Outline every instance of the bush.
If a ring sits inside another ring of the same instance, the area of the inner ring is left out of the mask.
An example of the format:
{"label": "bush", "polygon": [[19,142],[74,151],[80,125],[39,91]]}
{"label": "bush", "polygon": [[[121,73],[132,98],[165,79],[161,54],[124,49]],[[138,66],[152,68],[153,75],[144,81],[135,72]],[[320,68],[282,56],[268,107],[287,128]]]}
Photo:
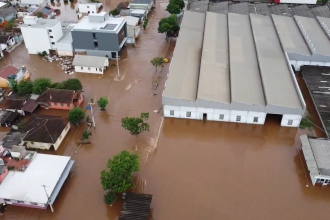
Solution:
{"label": "bush", "polygon": [[168,35],[166,36],[171,36],[173,32],[177,31],[179,30],[179,26],[177,21],[177,17],[176,15],[172,15],[166,18],[161,19],[159,22],[158,32],[161,33],[165,33]]}
{"label": "bush", "polygon": [[77,79],[73,78],[75,79],[69,79],[63,82],[63,86],[64,84],[65,89],[69,90],[73,90],[77,91],[78,90],[82,90],[82,86],[81,82]]}
{"label": "bush", "polygon": [[106,97],[101,97],[97,102],[98,105],[101,110],[105,110],[105,108],[108,104],[108,98]]}
{"label": "bush", "polygon": [[122,127],[126,130],[130,131],[131,134],[138,134],[145,131],[149,131],[149,124],[144,122],[144,120],[148,120],[149,118],[149,113],[141,113],[141,116],[138,118],[134,118],[136,117],[129,118],[127,117],[122,119]]}
{"label": "bush", "polygon": [[113,9],[113,10],[109,12],[109,15],[115,16],[120,14],[120,10],[117,8]]}
{"label": "bush", "polygon": [[110,205],[116,201],[117,201],[118,197],[116,193],[111,191],[110,191],[104,195],[104,202],[108,205]]}
{"label": "bush", "polygon": [[31,94],[33,90],[33,83],[31,81],[27,81],[23,80],[17,85],[17,88],[18,94],[22,95]]}
{"label": "bush", "polygon": [[12,90],[13,92],[17,92],[18,91],[17,88],[17,81],[14,79],[10,79],[9,78],[8,85]]}
{"label": "bush", "polygon": [[311,131],[313,127],[313,123],[312,123],[310,118],[311,117],[307,116],[302,118],[300,123],[299,128],[303,129],[307,129],[306,128]]}
{"label": "bush", "polygon": [[52,87],[52,83],[50,79],[48,78],[39,78],[35,80],[33,84],[33,93],[36,94],[42,94],[47,88],[51,88]]}
{"label": "bush", "polygon": [[81,108],[77,107],[73,108],[69,113],[68,118],[71,123],[75,125],[79,125],[82,120],[84,119],[85,115],[85,114]]}
{"label": "bush", "polygon": [[51,88],[58,89],[65,89],[65,87],[62,81],[61,83],[55,82],[57,83],[53,83],[51,87]]}

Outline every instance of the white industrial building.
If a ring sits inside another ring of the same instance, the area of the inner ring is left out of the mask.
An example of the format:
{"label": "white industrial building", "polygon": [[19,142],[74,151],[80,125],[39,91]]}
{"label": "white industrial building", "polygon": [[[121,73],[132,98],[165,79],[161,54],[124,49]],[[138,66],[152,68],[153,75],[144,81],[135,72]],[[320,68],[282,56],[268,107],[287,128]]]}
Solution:
{"label": "white industrial building", "polygon": [[42,154],[36,154],[29,165],[24,172],[18,171],[10,171],[0,186],[0,201],[4,201],[6,204],[10,204],[20,206],[44,209],[48,208],[48,205],[52,206],[59,192],[70,172],[72,168],[74,161],[69,158],[71,157]]}
{"label": "white industrial building", "polygon": [[24,20],[24,24],[20,26],[25,43],[25,45],[30,55],[31,54],[36,54],[40,52],[46,51],[48,53],[52,52],[56,53],[56,44],[61,37],[62,39],[63,33],[61,22],[55,19],[39,19],[35,16],[26,16],[22,19]]}
{"label": "white industrial building", "polygon": [[175,49],[162,98],[165,117],[185,118],[201,120],[224,121],[255,124],[264,124],[267,113],[282,115],[281,126],[298,127],[306,106],[287,57],[282,49],[271,17],[253,14],[247,15],[234,14],[230,13],[228,15],[209,12],[205,14],[187,11],[184,15]]}
{"label": "white industrial building", "polygon": [[329,140],[312,139],[307,137],[307,135],[301,135],[300,139],[302,143],[302,151],[304,155],[307,166],[311,180],[313,185],[318,184],[326,185],[330,184],[330,159],[329,161],[330,153],[330,144]]}
{"label": "white industrial building", "polygon": [[75,68],[75,72],[91,73],[98,74],[103,74],[105,69],[107,69],[109,65],[109,59],[106,57],[91,56],[83,55],[76,55],[73,60],[72,64]]}

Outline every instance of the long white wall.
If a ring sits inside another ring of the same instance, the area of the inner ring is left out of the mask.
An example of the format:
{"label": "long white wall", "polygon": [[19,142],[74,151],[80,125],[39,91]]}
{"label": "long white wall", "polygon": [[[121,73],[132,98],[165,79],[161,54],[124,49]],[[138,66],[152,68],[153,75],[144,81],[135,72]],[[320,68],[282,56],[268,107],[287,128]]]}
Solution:
{"label": "long white wall", "polygon": [[26,47],[30,55],[31,54],[36,54],[39,52],[45,51],[48,53],[50,48],[51,49],[52,49],[50,41],[48,35],[48,31],[47,29],[39,28],[25,27],[21,27],[21,29]]}
{"label": "long white wall", "polygon": [[[207,121],[218,121],[231,122],[253,124],[259,124],[261,125],[265,123],[266,116],[267,114],[263,112],[243,111],[231,110],[227,110],[207,108],[200,108],[192,107],[176,106],[164,105],[163,109],[164,113],[164,117],[181,118],[190,119],[203,120],[205,116]],[[282,116],[281,126],[298,127],[300,123],[302,116],[296,115],[290,115],[286,114]]]}

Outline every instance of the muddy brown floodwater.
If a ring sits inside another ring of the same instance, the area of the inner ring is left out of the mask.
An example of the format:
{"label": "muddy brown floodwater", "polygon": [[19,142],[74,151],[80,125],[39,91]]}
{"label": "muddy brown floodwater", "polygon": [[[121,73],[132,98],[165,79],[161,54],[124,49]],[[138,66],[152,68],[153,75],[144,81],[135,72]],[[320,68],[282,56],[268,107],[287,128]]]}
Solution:
{"label": "muddy brown floodwater", "polygon": [[[77,149],[77,141],[81,136],[84,126],[72,128],[58,150],[52,154],[71,156],[75,163],[71,174],[64,185],[54,205],[55,213],[51,213],[50,209],[42,210],[9,206],[2,219],[15,220],[60,220],[83,219],[111,220],[118,219],[121,207],[120,201],[111,207],[104,204],[103,199],[104,192],[100,183],[100,173],[105,167],[109,158],[125,149],[138,152],[141,160],[141,170],[137,176],[137,191],[153,194],[152,215],[154,220],[198,220],[202,219],[215,220],[286,220],[322,218],[327,216],[330,203],[330,188],[312,187],[305,173],[306,169],[298,150],[300,146],[299,135],[303,133],[299,129],[280,127],[280,117],[268,117],[264,126],[228,123],[194,121],[175,119],[165,119],[160,133],[159,128],[162,123],[162,114],[153,112],[161,108],[161,96],[169,64],[165,64],[157,95],[152,95],[152,82],[155,78],[155,70],[149,61],[156,56],[164,56],[168,46],[164,35],[157,33],[157,23],[165,14],[165,3],[157,1],[157,9],[151,13],[147,30],[143,31],[136,48],[127,45],[121,56],[120,65],[121,74],[125,76],[122,81],[113,81],[117,69],[109,68],[101,79],[98,75],[78,73],[69,76],[59,69],[56,63],[43,62],[38,56],[28,54],[23,44],[10,53],[15,66],[26,65],[29,70],[33,72],[32,79],[39,77],[50,77],[54,82],[76,77],[82,81],[85,93],[84,109],[90,98],[109,97],[109,105],[106,112],[95,111],[96,128],[91,138],[92,143]],[[150,112],[150,132],[133,136],[123,129],[120,122],[123,117],[137,116],[142,112]],[[55,110],[38,110],[37,113],[67,116],[67,112]],[[172,41],[169,47],[167,57],[171,57],[176,42]],[[8,56],[0,61],[0,67],[7,66],[10,62]],[[0,137],[5,134],[6,129],[0,128]]]}

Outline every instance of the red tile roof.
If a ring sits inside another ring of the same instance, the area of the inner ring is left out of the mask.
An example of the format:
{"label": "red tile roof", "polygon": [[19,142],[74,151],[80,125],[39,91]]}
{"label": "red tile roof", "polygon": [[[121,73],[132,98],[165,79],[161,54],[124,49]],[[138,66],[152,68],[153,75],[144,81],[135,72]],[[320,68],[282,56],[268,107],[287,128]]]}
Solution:
{"label": "red tile roof", "polygon": [[7,80],[9,75],[14,74],[16,74],[17,73],[19,69],[18,69],[15,67],[11,65],[9,65],[7,66],[0,71],[0,77],[5,79]]}

